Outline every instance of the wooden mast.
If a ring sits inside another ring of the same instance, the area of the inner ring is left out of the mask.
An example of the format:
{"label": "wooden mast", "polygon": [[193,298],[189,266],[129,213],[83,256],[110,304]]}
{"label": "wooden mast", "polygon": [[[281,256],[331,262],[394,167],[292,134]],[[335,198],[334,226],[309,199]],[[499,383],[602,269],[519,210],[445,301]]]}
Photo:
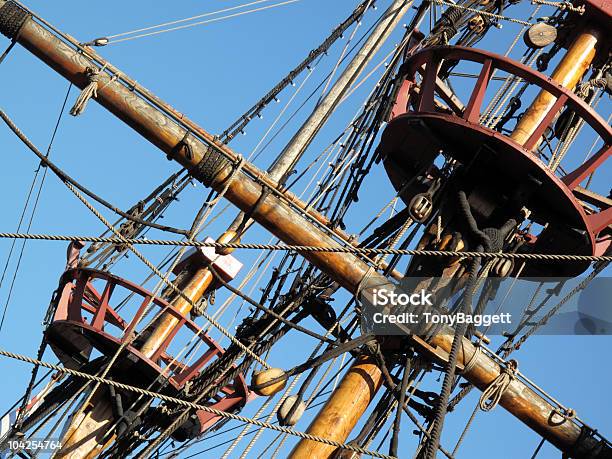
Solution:
{"label": "wooden mast", "polygon": [[[267,173],[273,181],[280,181],[289,170],[293,168],[324,123],[339,104],[341,99],[387,39],[412,4],[406,0],[394,0],[368,38],[340,76],[316,107],[308,119],[294,136]],[[79,410],[70,425],[65,436],[63,457],[74,459],[95,457],[110,444],[112,439],[101,444],[105,431],[114,421],[113,408],[104,388],[99,388],[92,398],[86,410]],[[195,270],[182,290],[184,296],[177,297],[173,303],[178,312],[185,316],[189,314],[194,304],[204,296],[214,279],[210,270],[204,267]],[[173,333],[180,321],[174,315],[166,313],[156,321],[154,329],[140,349],[146,357],[151,358]],[[242,223],[243,232],[251,223],[241,222],[245,215],[241,213],[230,227],[217,241],[222,242],[231,242],[236,235],[234,228]],[[362,411],[354,417],[354,421],[342,428],[348,434],[369,403],[363,403]],[[348,394],[358,391],[358,381],[351,385],[346,382]],[[369,366],[372,373],[378,372],[378,383],[380,383],[380,370],[370,362]],[[361,372],[354,372],[354,379],[362,378]]]}
{"label": "wooden mast", "polygon": [[[193,304],[197,303],[204,295],[214,279],[212,273],[206,267],[198,268],[187,284],[182,290],[185,297],[181,296],[177,297],[173,304],[176,308],[183,316],[187,316],[190,312]],[[150,358],[163,344],[166,339],[179,324],[179,319],[171,314],[165,313],[158,321],[154,330],[147,340],[140,349],[143,354]]]}
{"label": "wooden mast", "polygon": [[[551,76],[552,80],[569,89],[573,89],[588,69],[596,55],[596,48],[601,36],[601,32],[597,28],[589,27],[577,35]],[[557,99],[547,91],[542,90],[518,122],[510,137],[523,146],[540,123],[553,107]],[[537,149],[538,142],[532,149]]]}
{"label": "wooden mast", "polygon": [[[317,415],[308,428],[307,433],[319,436],[340,442],[344,442],[374,398],[383,381],[381,370],[373,359],[368,356],[363,356],[356,359],[322,409]],[[333,446],[310,440],[300,440],[289,456],[294,459],[327,458],[331,456],[337,448]]]}
{"label": "wooden mast", "polygon": [[[312,212],[308,215],[296,211],[291,199],[278,192],[261,171],[251,165],[236,173],[232,164],[238,156],[226,146],[217,145],[214,149],[208,147],[214,144],[213,137],[130,79],[131,88],[101,72],[97,101],[129,125],[168,155],[189,169],[196,178],[216,190],[222,190],[233,170],[233,183],[228,187],[225,197],[243,211],[248,211],[259,205],[251,217],[286,243],[300,245],[338,247],[334,234],[318,225],[324,218]],[[549,401],[517,379],[512,382],[500,402],[502,406],[561,450],[572,454],[577,446],[588,448],[594,446],[595,440],[583,434],[578,424],[570,421],[551,424],[549,419],[558,415],[556,409]],[[81,88],[88,83],[85,74],[86,68],[93,65],[90,59],[105,62],[90,49],[85,49],[85,55],[78,52],[34,20],[28,18],[23,24],[16,40],[62,75]],[[353,253],[304,252],[303,256],[349,291],[355,294],[370,266]],[[500,366],[483,352],[478,353],[472,343],[464,339],[462,343],[463,351],[458,364],[472,360],[471,370],[465,373],[465,378],[481,390],[500,374]],[[452,330],[447,330],[448,334],[437,335],[431,342],[441,357],[450,350]],[[198,134],[186,140],[190,146],[189,153],[177,148],[185,138],[188,130]],[[383,283],[385,279],[376,273],[370,275],[370,279]],[[427,346],[415,341],[417,349],[430,350]],[[263,191],[267,186],[272,192],[260,200]],[[213,170],[206,165],[221,164]],[[1,8],[7,0],[0,0]],[[143,102],[143,97],[151,102]]]}
{"label": "wooden mast", "polygon": [[[341,442],[345,441],[353,428],[357,423],[382,383],[382,372],[376,364],[359,359],[354,363],[328,401],[309,426],[307,433],[318,435]],[[567,88],[573,88],[580,81],[595,57],[600,34],[599,30],[590,28],[578,34],[552,75],[552,79]],[[527,141],[536,128],[553,107],[556,99],[553,95],[543,90],[537,97],[518,123],[510,137],[522,144]],[[291,459],[328,458],[335,452],[335,447],[304,439],[299,441],[291,454]],[[433,341],[443,341],[438,336]],[[450,349],[451,342],[437,344],[448,344]]]}

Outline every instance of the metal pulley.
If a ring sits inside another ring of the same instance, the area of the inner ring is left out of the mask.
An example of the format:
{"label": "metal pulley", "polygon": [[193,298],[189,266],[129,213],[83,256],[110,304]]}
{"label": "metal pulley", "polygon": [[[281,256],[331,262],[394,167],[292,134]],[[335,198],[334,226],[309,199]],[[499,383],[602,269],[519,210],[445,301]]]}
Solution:
{"label": "metal pulley", "polygon": [[299,421],[306,409],[306,405],[299,395],[291,395],[284,400],[277,412],[277,418],[281,426],[294,426]]}
{"label": "metal pulley", "polygon": [[110,42],[109,38],[105,37],[100,37],[87,42],[81,44],[82,46],[99,47],[105,46],[109,44]]}
{"label": "metal pulley", "polygon": [[555,41],[557,37],[557,31],[555,27],[543,22],[538,22],[530,27],[524,34],[524,40],[527,45],[532,48],[543,48],[549,45]]}

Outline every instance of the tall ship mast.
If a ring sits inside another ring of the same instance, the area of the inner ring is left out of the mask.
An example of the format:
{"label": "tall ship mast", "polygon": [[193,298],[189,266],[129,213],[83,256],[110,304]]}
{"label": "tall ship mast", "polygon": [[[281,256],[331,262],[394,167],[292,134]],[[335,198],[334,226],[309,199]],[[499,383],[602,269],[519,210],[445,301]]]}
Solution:
{"label": "tall ship mast", "polygon": [[[0,29],[7,47],[0,60],[17,80],[20,66],[11,59],[38,57],[36,78],[63,78],[70,84],[53,135],[54,140],[65,113],[85,125],[96,103],[168,159],[168,177],[152,189],[139,190],[134,205],[124,209],[88,186],[75,169],[60,164],[29,134],[27,125],[0,107],[0,116],[19,150],[34,155],[44,175],[55,176],[97,221],[94,233],[69,216],[52,233],[35,233],[21,223],[14,233],[4,224],[0,234],[8,254],[3,280],[17,243],[65,245],[67,257],[44,275],[59,280],[48,305],[31,305],[25,294],[13,300],[43,327],[37,353],[25,352],[21,342],[1,340],[0,357],[17,362],[28,382],[0,422],[0,454],[7,457],[102,458],[275,457],[306,458],[413,458],[515,457],[512,426],[499,433],[495,451],[462,445],[497,429],[477,427],[499,411],[507,412],[516,431],[529,430],[537,440],[525,457],[612,458],[610,419],[598,426],[571,407],[574,400],[557,400],[558,378],[567,378],[567,367],[537,382],[518,366],[537,333],[611,335],[610,294],[604,283],[612,257],[612,183],[610,110],[612,3],[608,0],[551,1],[547,0],[402,0],[346,2],[343,20],[241,116],[219,133],[208,131],[102,56],[117,43],[285,6],[295,2],[256,1],[197,16],[110,36],[74,38],[18,0],[0,0]],[[291,122],[290,102],[325,61],[330,65],[299,123],[277,149],[262,146],[282,121]],[[249,156],[240,138],[282,98],[290,98]],[[366,98],[346,125],[338,126],[337,117],[361,88]],[[576,389],[575,396],[599,398],[603,411],[609,411],[610,394],[588,394]],[[74,162],[88,160],[97,147],[95,138]],[[599,366],[610,367],[609,352],[599,349]],[[152,169],[143,163],[133,176],[148,176]],[[107,176],[107,186],[135,189]],[[97,136],[113,136],[101,125]],[[564,310],[577,303],[575,316]],[[33,278],[28,289],[40,288]]]}

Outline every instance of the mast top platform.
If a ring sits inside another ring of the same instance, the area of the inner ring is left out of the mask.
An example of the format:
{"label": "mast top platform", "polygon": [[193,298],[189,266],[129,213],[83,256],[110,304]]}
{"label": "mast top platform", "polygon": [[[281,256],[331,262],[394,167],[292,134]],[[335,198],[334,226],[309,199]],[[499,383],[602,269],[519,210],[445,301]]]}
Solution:
{"label": "mast top platform", "polygon": [[[429,47],[408,57],[402,68],[405,79],[397,95],[391,119],[382,136],[378,152],[384,159],[387,172],[394,187],[399,190],[409,178],[418,175],[418,171],[435,169],[434,162],[441,151],[468,167],[471,179],[463,182],[473,187],[479,182],[485,183],[505,200],[506,208],[523,201],[531,212],[531,219],[544,228],[527,250],[537,253],[576,254],[594,255],[604,253],[612,242],[612,208],[603,204],[597,209],[582,202],[575,192],[581,183],[609,158],[612,151],[612,128],[583,100],[575,93],[538,71],[500,55],[486,51],[456,46]],[[553,95],[557,101],[523,144],[505,134],[484,125],[481,110],[487,89],[495,68]],[[586,161],[571,171],[557,175],[539,156],[535,150],[543,135],[553,127],[558,113],[563,110],[572,111],[603,139],[603,146]],[[438,90],[440,66],[443,61],[467,61],[480,65],[480,72],[466,107],[460,107],[443,91]],[[575,276],[587,269],[588,265],[579,263],[550,265],[540,272],[535,262],[523,275]],[[481,215],[481,227],[489,226],[493,211]],[[416,74],[423,72],[422,82],[418,87]],[[441,99],[449,105],[445,108],[435,97]]]}

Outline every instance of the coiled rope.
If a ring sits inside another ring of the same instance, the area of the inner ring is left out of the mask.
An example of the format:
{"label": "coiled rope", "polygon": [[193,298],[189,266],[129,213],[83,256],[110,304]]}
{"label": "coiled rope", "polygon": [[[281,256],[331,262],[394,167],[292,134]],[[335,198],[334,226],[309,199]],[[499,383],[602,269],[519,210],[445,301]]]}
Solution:
{"label": "coiled rope", "polygon": [[482,411],[490,411],[498,405],[504,393],[514,379],[515,379],[518,368],[518,364],[516,360],[509,360],[506,366],[502,367],[500,373],[481,394],[479,401],[479,406]]}

